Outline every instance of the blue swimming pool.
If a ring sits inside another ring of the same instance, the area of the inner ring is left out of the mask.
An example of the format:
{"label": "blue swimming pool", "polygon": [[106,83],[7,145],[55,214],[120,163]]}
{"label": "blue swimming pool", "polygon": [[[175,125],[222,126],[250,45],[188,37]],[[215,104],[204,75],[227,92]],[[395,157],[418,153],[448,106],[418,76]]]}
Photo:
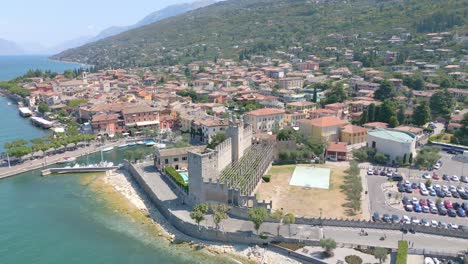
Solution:
{"label": "blue swimming pool", "polygon": [[185,182],[188,182],[189,177],[188,176],[188,172],[179,172],[180,176],[181,175]]}

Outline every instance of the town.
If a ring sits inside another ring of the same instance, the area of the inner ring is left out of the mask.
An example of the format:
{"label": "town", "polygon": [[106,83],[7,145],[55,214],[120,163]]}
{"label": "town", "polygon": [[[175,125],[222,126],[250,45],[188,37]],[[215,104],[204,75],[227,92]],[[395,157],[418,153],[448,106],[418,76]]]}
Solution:
{"label": "town", "polygon": [[[379,40],[386,45],[364,47],[362,51],[353,51],[350,45],[344,48],[329,46],[308,55],[300,45],[276,51],[269,56],[252,54],[240,56],[239,60],[218,58],[212,61],[194,61],[188,64],[117,69],[97,69],[93,67],[58,74],[33,70],[12,82],[0,83],[3,93],[18,100],[20,115],[63,139],[60,145],[49,139],[8,143],[2,166],[23,166],[27,160],[34,160],[79,148],[79,142],[106,144],[116,141],[121,148],[150,139],[143,156],[130,151],[124,165],[161,211],[178,229],[191,236],[211,240],[256,243],[276,242],[299,259],[311,262],[313,246],[323,246],[329,254],[336,246],[335,239],[343,245],[370,249],[382,261],[392,249],[409,248],[403,235],[415,244],[411,254],[450,259],[462,257],[466,252],[468,200],[468,181],[464,167],[468,160],[468,93],[466,89],[468,57],[449,48],[457,43],[467,43],[468,37],[451,32],[425,34],[416,45],[425,59],[406,59],[396,49],[412,38],[410,33],[401,31],[391,35],[346,36],[331,34],[327,38],[369,43]],[[348,236],[343,230],[357,231]]]}

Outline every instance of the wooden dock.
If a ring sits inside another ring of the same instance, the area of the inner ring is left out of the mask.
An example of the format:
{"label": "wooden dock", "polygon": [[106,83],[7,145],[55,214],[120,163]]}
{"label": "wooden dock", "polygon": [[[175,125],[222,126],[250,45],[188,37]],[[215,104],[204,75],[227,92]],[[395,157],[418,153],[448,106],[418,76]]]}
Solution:
{"label": "wooden dock", "polygon": [[119,166],[112,166],[110,167],[90,167],[70,168],[52,168],[46,169],[41,171],[43,177],[51,174],[55,174],[76,173],[84,173],[101,172],[105,172],[110,170],[114,170],[119,168]]}

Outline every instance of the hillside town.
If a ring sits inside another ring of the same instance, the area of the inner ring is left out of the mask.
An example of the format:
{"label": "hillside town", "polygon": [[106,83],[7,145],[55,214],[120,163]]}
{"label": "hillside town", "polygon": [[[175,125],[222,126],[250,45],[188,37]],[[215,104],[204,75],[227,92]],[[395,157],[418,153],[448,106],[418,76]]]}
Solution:
{"label": "hillside town", "polygon": [[[363,53],[356,54],[349,48],[326,47],[327,57],[309,54],[303,58],[296,56],[304,50],[299,46],[275,52],[275,57],[252,55],[239,61],[219,58],[214,61],[195,61],[186,65],[160,66],[125,69],[83,69],[60,74],[32,71],[17,80],[17,86],[4,87],[6,93],[18,100],[20,115],[31,120],[34,125],[52,130],[55,136],[73,129],[92,136],[82,140],[98,139],[102,142],[127,142],[122,148],[143,139],[154,142],[149,160],[139,156],[125,162],[124,168],[157,197],[156,204],[176,198],[181,204],[158,207],[166,218],[172,219],[178,229],[193,236],[246,242],[234,219],[228,217],[223,206],[212,209],[213,217],[220,216],[219,222],[200,224],[207,212],[206,204],[216,202],[230,207],[230,216],[253,220],[255,214],[264,215],[256,229],[257,233],[263,221],[273,218],[281,222],[297,223],[294,234],[287,234],[278,227],[278,235],[293,239],[323,239],[327,233],[353,244],[353,237],[342,237],[331,230],[312,232],[305,238],[298,237],[300,229],[320,225],[340,224],[357,228],[353,221],[373,221],[377,230],[387,224],[402,224],[402,232],[442,235],[465,239],[467,202],[461,201],[468,199],[468,179],[463,173],[467,150],[468,90],[455,87],[466,86],[468,56],[455,54],[443,45],[455,41],[467,42],[462,38],[446,32],[428,35],[423,52],[432,53],[431,61],[413,60],[400,61],[398,52],[369,48]],[[24,143],[7,147],[8,161],[11,157],[34,160],[38,146],[27,147]],[[383,67],[368,67],[369,62],[355,59],[365,58],[383,61]],[[273,224],[265,223],[260,237],[275,233]],[[393,46],[405,42],[406,34],[386,40]],[[211,225],[225,233],[224,238],[214,234]],[[454,242],[457,252],[462,252],[462,247],[458,240]],[[307,255],[307,247],[301,247],[298,254]],[[436,203],[429,196],[447,199]],[[249,241],[262,242],[249,233]],[[368,236],[362,228],[359,236]],[[362,227],[368,227],[368,222],[360,222]],[[288,198],[298,195],[294,203]]]}

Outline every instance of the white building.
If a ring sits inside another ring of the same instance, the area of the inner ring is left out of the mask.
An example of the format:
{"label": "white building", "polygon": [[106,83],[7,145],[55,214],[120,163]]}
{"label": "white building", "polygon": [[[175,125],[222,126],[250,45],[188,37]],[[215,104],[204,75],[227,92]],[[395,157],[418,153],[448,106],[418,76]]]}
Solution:
{"label": "white building", "polygon": [[403,160],[406,154],[407,161],[412,153],[413,159],[416,155],[416,136],[410,132],[406,132],[389,129],[383,129],[382,128],[368,131],[367,142],[367,147],[374,148],[378,152],[384,153],[389,156],[389,161],[392,162],[398,157]]}
{"label": "white building", "polygon": [[264,109],[259,109],[248,112],[245,116],[245,122],[252,125],[254,131],[271,132],[274,128],[281,129],[283,128],[285,110],[281,109],[271,108],[262,108]]}

